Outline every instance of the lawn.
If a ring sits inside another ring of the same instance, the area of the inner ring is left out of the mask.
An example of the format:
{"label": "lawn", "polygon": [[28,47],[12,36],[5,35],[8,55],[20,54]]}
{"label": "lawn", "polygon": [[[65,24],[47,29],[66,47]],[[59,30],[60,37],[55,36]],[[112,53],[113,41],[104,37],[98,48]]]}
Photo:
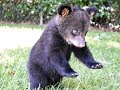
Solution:
{"label": "lawn", "polygon": [[[88,42],[88,45],[95,59],[100,62],[104,65],[104,68],[99,70],[95,70],[89,69],[75,58],[73,54],[71,58],[70,64],[73,69],[79,73],[79,76],[76,78],[70,78],[64,77],[62,82],[61,83],[58,87],[54,88],[54,86],[46,90],[120,90],[120,33],[114,32],[107,32],[93,31],[89,31],[86,37],[86,41]],[[18,47],[16,48],[0,50],[0,90],[29,90],[28,74],[26,65],[31,47]],[[0,24],[0,29],[3,30],[6,26],[10,28],[8,29],[18,29],[20,30],[24,28],[30,29],[32,28],[36,30],[37,29],[38,30],[42,28],[40,26],[32,25],[23,25],[15,24],[17,25],[11,24],[13,25],[7,24],[2,24],[1,26]]]}

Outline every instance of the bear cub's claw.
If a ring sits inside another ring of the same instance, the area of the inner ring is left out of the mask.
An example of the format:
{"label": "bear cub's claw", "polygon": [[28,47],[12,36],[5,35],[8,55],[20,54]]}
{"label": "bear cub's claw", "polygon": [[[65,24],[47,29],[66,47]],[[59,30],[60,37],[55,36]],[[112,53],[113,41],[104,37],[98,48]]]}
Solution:
{"label": "bear cub's claw", "polygon": [[100,63],[96,63],[92,64],[91,68],[94,69],[99,69],[103,68],[103,65]]}
{"label": "bear cub's claw", "polygon": [[77,77],[78,75],[79,74],[75,72],[75,73],[70,74],[73,75],[70,77]]}
{"label": "bear cub's claw", "polygon": [[78,73],[76,72],[72,72],[68,73],[65,73],[64,76],[69,77],[77,77],[78,75]]}

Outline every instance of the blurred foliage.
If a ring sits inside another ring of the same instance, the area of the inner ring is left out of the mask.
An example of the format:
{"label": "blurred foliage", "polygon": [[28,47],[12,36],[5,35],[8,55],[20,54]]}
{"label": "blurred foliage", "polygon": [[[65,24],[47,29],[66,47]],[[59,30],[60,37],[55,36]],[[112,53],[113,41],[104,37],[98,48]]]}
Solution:
{"label": "blurred foliage", "polygon": [[[55,15],[57,6],[62,3],[69,3],[75,5],[77,5],[81,7],[90,5],[94,5],[98,7],[98,9],[102,9],[100,8],[102,7],[104,2],[108,0],[106,0],[0,0],[0,21],[15,22],[17,23],[22,22],[26,22],[39,23],[40,21],[40,13],[42,10],[43,14],[43,19],[44,23],[45,23],[52,18],[53,15]],[[116,22],[120,24],[120,0],[109,0],[107,1],[109,2],[111,7],[113,7],[116,11],[114,15],[114,20],[115,18]],[[101,10],[99,14],[97,14],[101,17],[105,16],[109,18],[114,14],[110,13],[109,14]]]}

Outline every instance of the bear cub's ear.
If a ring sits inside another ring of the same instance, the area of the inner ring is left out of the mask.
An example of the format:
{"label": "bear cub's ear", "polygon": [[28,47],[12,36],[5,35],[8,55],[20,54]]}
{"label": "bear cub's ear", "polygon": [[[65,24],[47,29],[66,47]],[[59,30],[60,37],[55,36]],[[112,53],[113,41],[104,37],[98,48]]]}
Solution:
{"label": "bear cub's ear", "polygon": [[63,17],[69,15],[72,11],[71,6],[67,4],[61,4],[58,8],[58,14],[62,16]]}

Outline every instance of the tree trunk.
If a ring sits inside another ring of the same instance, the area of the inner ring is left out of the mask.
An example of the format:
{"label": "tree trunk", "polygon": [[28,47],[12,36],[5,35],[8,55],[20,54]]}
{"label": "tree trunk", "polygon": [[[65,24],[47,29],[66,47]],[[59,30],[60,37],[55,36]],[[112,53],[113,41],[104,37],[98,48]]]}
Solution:
{"label": "tree trunk", "polygon": [[41,11],[40,14],[40,25],[43,25],[43,11]]}

